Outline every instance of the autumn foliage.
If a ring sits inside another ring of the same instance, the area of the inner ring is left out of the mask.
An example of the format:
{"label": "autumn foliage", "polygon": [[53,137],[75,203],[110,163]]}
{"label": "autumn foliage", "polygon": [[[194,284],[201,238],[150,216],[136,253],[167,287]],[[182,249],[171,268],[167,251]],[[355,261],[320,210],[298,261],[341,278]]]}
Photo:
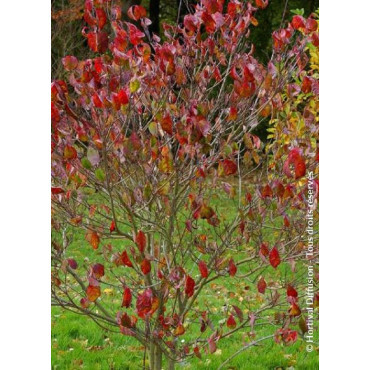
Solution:
{"label": "autumn foliage", "polygon": [[[296,274],[297,266],[305,265],[305,238],[308,173],[313,173],[315,205],[318,201],[318,19],[314,14],[306,18],[297,15],[281,29],[272,33],[273,55],[265,67],[254,58],[254,47],[249,41],[250,30],[257,25],[258,12],[268,5],[268,1],[247,2],[215,0],[202,0],[180,25],[164,25],[164,39],[149,32],[150,21],[143,6],[133,6],[127,14],[133,23],[123,22],[120,7],[111,0],[86,0],[84,10],[85,25],[82,31],[95,58],[82,60],[68,54],[62,61],[69,80],[53,81],[51,88],[52,148],[52,221],[54,232],[52,255],[52,295],[54,303],[89,316],[103,325],[135,338],[147,348],[151,369],[160,369],[164,356],[171,367],[190,356],[215,352],[219,341],[248,326],[251,340],[258,335],[257,322],[265,316],[273,319],[279,329],[271,332],[278,343],[291,344],[304,332],[304,322],[302,274]],[[212,322],[212,313],[197,304],[207,286],[220,279],[247,284],[259,305],[251,310],[238,302],[225,308],[223,323]],[[67,230],[83,230],[86,243],[79,246],[82,254],[89,248],[95,249],[96,259],[79,264],[69,255]],[[269,121],[268,142],[262,142],[253,131],[261,121]],[[120,290],[121,298],[117,307],[102,292],[105,286]],[[222,211],[216,199],[228,205]],[[281,272],[289,268],[289,278]]]}

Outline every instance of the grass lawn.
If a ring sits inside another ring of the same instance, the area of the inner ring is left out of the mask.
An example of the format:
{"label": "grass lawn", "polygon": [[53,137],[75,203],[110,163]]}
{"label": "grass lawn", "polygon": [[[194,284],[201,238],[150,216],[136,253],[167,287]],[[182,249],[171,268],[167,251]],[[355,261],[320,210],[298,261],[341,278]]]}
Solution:
{"label": "grass lawn", "polygon": [[[133,338],[117,333],[106,332],[90,319],[84,316],[75,314],[57,307],[52,307],[51,325],[52,329],[51,341],[52,351],[51,364],[53,369],[143,369],[143,356],[144,348]],[[312,353],[306,352],[304,339],[299,338],[296,343],[290,346],[282,346],[269,339],[241,353],[226,365],[225,369],[267,370],[272,369],[319,369],[317,346]],[[223,304],[236,305],[243,309],[244,316],[261,306],[264,300],[264,296],[258,293],[254,284],[249,281],[242,281],[228,277],[224,277],[217,280],[209,285],[194,306],[200,309],[208,308],[212,314],[211,321],[217,326],[218,322],[226,319],[223,310]],[[217,369],[225,360],[242,347],[244,343],[249,341],[248,334],[251,328],[247,326],[232,336],[224,339],[217,343],[217,351],[212,354],[202,354],[202,359],[192,358],[185,362],[176,365],[176,369]],[[91,248],[85,240],[82,232],[76,232],[72,243],[68,250],[68,257],[74,257],[79,265],[77,272],[82,275],[86,257],[92,263],[103,262],[102,256]],[[264,314],[265,325],[255,327],[256,339],[272,334],[281,326],[275,323],[272,312],[268,312]],[[119,311],[122,293],[117,289],[102,286],[102,301],[113,302],[113,310]],[[290,268],[285,264],[281,264],[276,271],[265,270],[267,280],[271,273],[283,276],[291,274]],[[190,318],[188,325],[194,325],[193,331],[199,332],[199,323],[196,318]],[[224,200],[218,202],[219,211],[227,210],[230,204]],[[212,332],[208,328],[201,338],[206,339]],[[318,322],[315,328],[315,342],[318,343]],[[242,251],[239,255],[234,256],[235,261],[244,256]],[[266,235],[266,239],[273,239],[274,235]],[[298,265],[298,273],[303,269]],[[186,334],[179,339],[186,338]],[[242,269],[237,273],[243,273]]]}

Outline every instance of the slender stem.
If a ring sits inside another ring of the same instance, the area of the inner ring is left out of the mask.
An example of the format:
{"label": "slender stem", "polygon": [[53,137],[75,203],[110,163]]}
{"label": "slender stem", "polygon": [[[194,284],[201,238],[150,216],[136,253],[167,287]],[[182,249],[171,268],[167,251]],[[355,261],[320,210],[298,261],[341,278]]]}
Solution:
{"label": "slender stem", "polygon": [[254,346],[263,341],[274,337],[274,335],[269,335],[249,343],[240,349],[227,359],[218,367],[218,370],[222,369],[225,365],[242,352],[253,346]]}

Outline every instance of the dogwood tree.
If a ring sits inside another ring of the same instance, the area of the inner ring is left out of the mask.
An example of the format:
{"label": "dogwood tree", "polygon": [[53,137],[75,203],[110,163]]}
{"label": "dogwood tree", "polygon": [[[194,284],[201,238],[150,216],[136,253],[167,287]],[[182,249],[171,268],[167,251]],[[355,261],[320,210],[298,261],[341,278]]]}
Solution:
{"label": "dogwood tree", "polygon": [[[78,61],[75,56],[65,56],[62,61],[69,78],[53,82],[51,88],[52,142],[52,220],[53,230],[52,261],[52,303],[88,316],[106,330],[118,331],[139,341],[146,349],[151,369],[162,369],[164,358],[170,369],[188,357],[215,352],[219,341],[249,327],[250,345],[260,339],[256,324],[275,314],[271,336],[278,342],[289,344],[297,340],[299,329],[303,335],[307,329],[300,302],[304,293],[301,274],[297,273],[296,264],[306,264],[305,241],[308,182],[312,182],[313,220],[317,218],[318,176],[318,73],[317,69],[318,23],[315,14],[305,18],[299,15],[272,35],[273,51],[270,62],[264,67],[254,56],[254,47],[249,40],[251,29],[257,25],[258,8],[267,7],[267,1],[246,2],[215,0],[202,0],[180,25],[163,25],[163,39],[149,32],[150,21],[143,6],[133,6],[127,11],[132,23],[121,21],[121,8],[112,0],[86,0],[85,7],[86,26],[82,32],[96,58]],[[258,305],[246,312],[244,304],[220,304],[225,320],[213,321],[213,313],[200,302],[206,288],[219,279],[248,283]],[[85,242],[78,246],[82,255],[91,249],[95,250],[96,260],[86,259],[77,263],[69,248],[71,237],[80,231],[84,233]],[[270,121],[269,142],[263,143],[252,131],[261,123]],[[102,294],[103,287],[115,289],[122,296],[118,306],[111,296]],[[281,273],[285,264],[293,273],[287,277]],[[315,247],[311,259],[318,254]]]}

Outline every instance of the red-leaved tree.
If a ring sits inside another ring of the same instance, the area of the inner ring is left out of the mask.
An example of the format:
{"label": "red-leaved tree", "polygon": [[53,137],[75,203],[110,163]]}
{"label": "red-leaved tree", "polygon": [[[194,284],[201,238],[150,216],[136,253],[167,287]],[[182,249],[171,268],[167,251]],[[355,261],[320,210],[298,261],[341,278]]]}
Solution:
{"label": "red-leaved tree", "polygon": [[[127,13],[134,23],[121,22],[121,10],[113,0],[86,0],[84,19],[88,25],[82,30],[91,50],[97,54],[94,59],[79,60],[71,55],[62,59],[70,79],[52,82],[52,221],[53,229],[52,268],[52,303],[88,316],[103,327],[135,338],[146,348],[151,369],[162,369],[164,357],[170,369],[189,356],[215,352],[219,341],[249,327],[250,345],[265,338],[258,337],[258,322],[262,325],[275,314],[270,337],[285,344],[294,343],[307,329],[300,301],[304,294],[304,275],[297,273],[297,266],[307,264],[305,231],[308,196],[313,202],[313,219],[316,224],[318,191],[318,73],[315,60],[318,49],[318,23],[314,15],[306,19],[295,15],[287,27],[273,32],[273,56],[266,67],[254,58],[254,47],[249,41],[250,30],[256,23],[255,12],[267,5],[267,1],[256,1],[256,7],[248,2],[213,0],[203,0],[184,18],[183,25],[164,25],[164,40],[148,31],[150,22],[143,7],[134,5]],[[246,314],[246,302],[223,307],[225,321],[215,322],[211,311],[201,302],[204,291],[214,282],[223,279],[247,284],[258,299]],[[86,242],[79,246],[81,253],[91,248],[96,251],[96,259],[77,262],[69,253],[70,231],[83,230]],[[269,121],[270,142],[263,143],[252,131],[261,121]],[[118,290],[122,296],[119,306],[101,292],[104,286]],[[282,271],[285,264],[291,272],[288,277]],[[310,258],[314,260],[317,255],[316,246]],[[313,305],[317,305],[318,297],[316,293]]]}

